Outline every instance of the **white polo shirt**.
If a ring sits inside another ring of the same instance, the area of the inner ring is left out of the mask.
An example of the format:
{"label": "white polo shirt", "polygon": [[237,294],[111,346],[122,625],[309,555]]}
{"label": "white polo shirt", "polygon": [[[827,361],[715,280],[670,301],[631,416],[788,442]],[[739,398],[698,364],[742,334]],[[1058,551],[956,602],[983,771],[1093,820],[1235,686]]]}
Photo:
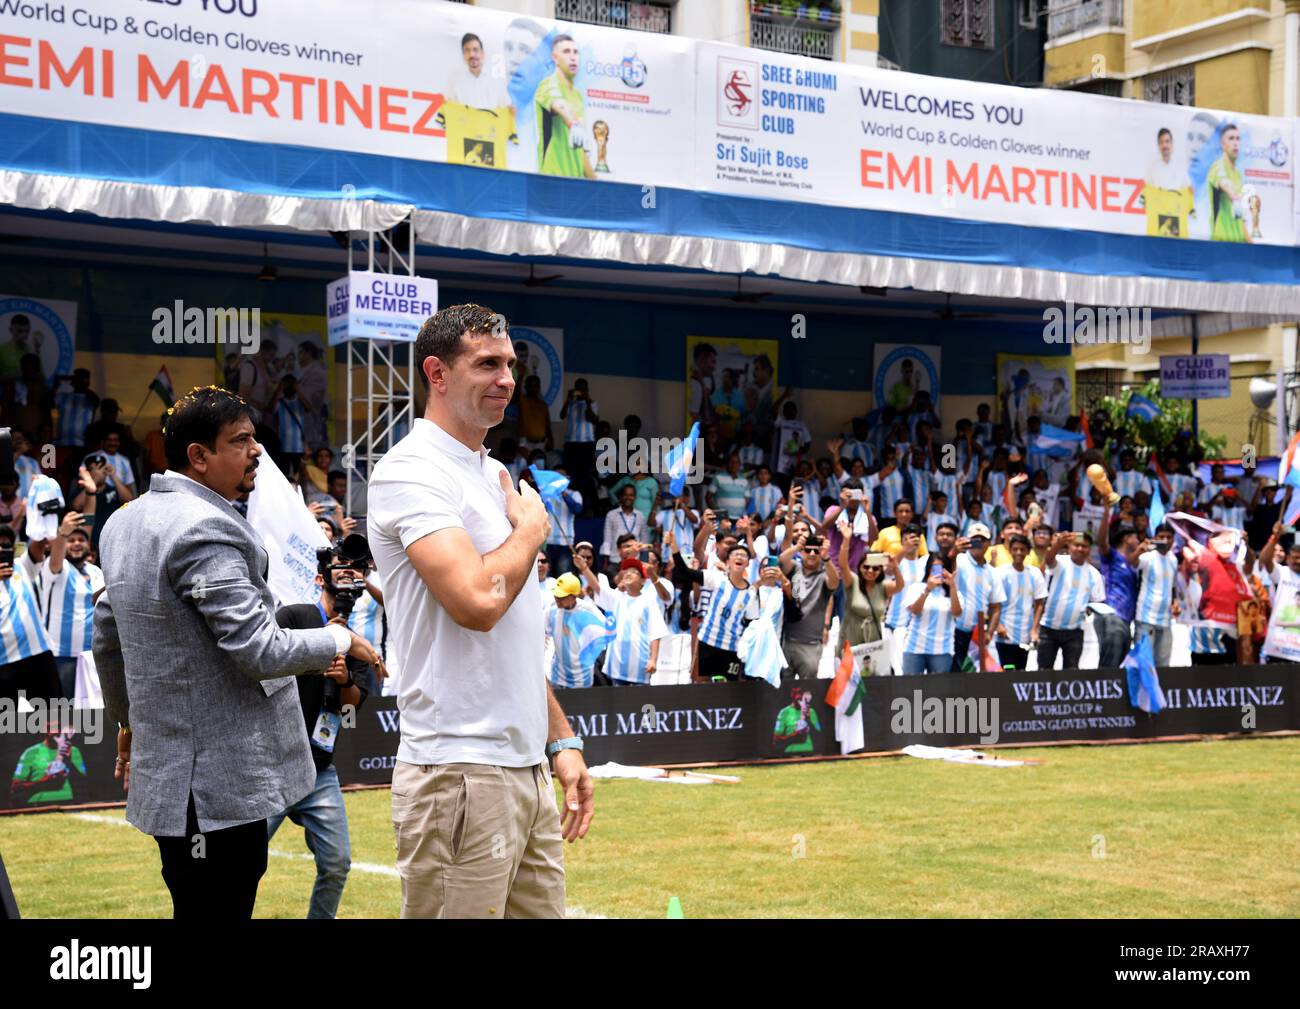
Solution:
{"label": "white polo shirt", "polygon": [[480,556],[497,549],[512,533],[498,474],[506,468],[484,450],[472,451],[426,418],[416,419],[409,435],[382,458],[369,480],[367,524],[371,549],[384,584],[390,649],[396,653],[402,673],[397,696],[401,731],[398,760],[415,764],[475,763],[511,767],[531,766],[543,762],[547,731],[547,709],[542,602],[537,579],[532,571],[506,613],[490,632],[478,632],[458,626],[426,586],[404,549],[427,535],[448,528],[464,528]]}

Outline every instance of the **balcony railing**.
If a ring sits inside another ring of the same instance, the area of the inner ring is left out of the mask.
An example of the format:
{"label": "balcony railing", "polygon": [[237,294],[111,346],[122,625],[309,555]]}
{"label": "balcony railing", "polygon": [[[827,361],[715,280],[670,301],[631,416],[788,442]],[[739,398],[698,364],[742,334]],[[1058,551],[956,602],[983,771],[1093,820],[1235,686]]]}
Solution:
{"label": "balcony railing", "polygon": [[667,34],[672,32],[672,4],[666,3],[628,2],[624,0],[555,0],[555,16],[558,20],[610,26],[620,28]]}
{"label": "balcony railing", "polygon": [[1047,34],[1049,40],[1088,29],[1102,27],[1122,27],[1124,22],[1124,0],[1048,0],[1048,19]]}

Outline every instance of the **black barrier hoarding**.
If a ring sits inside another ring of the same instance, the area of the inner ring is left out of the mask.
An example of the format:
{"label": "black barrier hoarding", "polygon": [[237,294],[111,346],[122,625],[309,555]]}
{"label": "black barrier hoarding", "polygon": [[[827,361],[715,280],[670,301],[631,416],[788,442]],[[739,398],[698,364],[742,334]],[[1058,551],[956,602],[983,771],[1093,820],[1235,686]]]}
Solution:
{"label": "black barrier hoarding", "polygon": [[[777,690],[764,683],[710,683],[673,687],[619,687],[555,690],[575,732],[584,738],[584,753],[589,765],[613,762],[635,765],[748,760],[838,754],[840,748],[834,737],[834,711],[824,703],[828,680],[791,681]],[[342,784],[387,783],[390,779],[401,725],[393,697],[370,699],[358,714],[358,726],[341,734],[335,757]]]}
{"label": "black barrier hoarding", "polygon": [[867,751],[895,750],[914,743],[939,746],[1099,740],[1204,734],[1277,731],[1300,728],[1296,694],[1300,673],[1294,664],[1273,664],[1258,666],[1171,667],[1158,672],[1168,706],[1155,716],[1130,706],[1125,671],[1085,670],[940,675],[917,677],[880,677],[869,679],[863,717]]}
{"label": "black barrier hoarding", "polygon": [[[1126,674],[1111,669],[868,678],[861,707],[866,751],[894,751],[914,743],[941,746],[1135,739],[1168,736],[1300,730],[1300,665],[1177,667],[1159,671],[1168,707],[1153,717],[1128,703]],[[576,732],[583,737],[588,764],[658,765],[767,760],[838,754],[833,711],[824,702],[829,679],[789,680],[778,689],[758,681],[651,687],[612,687],[556,691]],[[79,733],[72,738],[66,790],[61,781],[36,794],[5,782],[0,806],[9,811],[123,800],[120,783],[114,780],[115,732],[106,730],[95,744]],[[340,732],[334,760],[342,785],[384,785],[390,783],[400,737],[400,719],[394,697],[370,698],[357,714],[356,725]],[[29,780],[56,765],[57,752],[42,733],[0,731],[0,767],[12,768],[11,781]]]}

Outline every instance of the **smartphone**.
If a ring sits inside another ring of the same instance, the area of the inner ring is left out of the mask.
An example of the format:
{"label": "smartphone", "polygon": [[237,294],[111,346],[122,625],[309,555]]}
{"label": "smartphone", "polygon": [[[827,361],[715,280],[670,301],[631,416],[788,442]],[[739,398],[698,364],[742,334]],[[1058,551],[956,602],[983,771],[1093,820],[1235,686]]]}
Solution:
{"label": "smartphone", "polygon": [[805,541],[804,546],[812,551],[820,548],[823,541],[820,536],[809,536]]}
{"label": "smartphone", "polygon": [[650,551],[646,550],[643,550],[638,553],[638,559],[643,563],[648,563],[650,560]]}
{"label": "smartphone", "polygon": [[768,568],[779,567],[779,556],[775,555],[769,555],[763,559],[763,567]]}
{"label": "smartphone", "polygon": [[849,500],[860,501],[865,500],[865,491],[858,489],[849,489]]}
{"label": "smartphone", "polygon": [[884,553],[872,552],[867,555],[866,561],[869,565],[876,566],[886,566],[888,562],[888,555]]}
{"label": "smartphone", "polygon": [[719,522],[727,522],[730,518],[729,512],[725,510],[715,510],[715,519]]}
{"label": "smartphone", "polygon": [[13,546],[0,546],[0,565],[7,565],[12,566],[15,558],[15,552]]}

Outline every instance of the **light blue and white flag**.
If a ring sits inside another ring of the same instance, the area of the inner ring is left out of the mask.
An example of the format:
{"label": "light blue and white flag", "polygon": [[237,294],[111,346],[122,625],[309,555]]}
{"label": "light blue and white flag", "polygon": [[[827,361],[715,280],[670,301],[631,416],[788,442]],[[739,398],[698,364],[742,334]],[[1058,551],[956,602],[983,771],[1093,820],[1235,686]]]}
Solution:
{"label": "light blue and white flag", "polygon": [[583,666],[591,666],[615,637],[615,618],[613,613],[597,613],[580,609],[574,611],[570,618],[570,630],[578,636],[581,650],[579,658]]}
{"label": "light blue and white flag", "polygon": [[687,436],[680,444],[669,450],[665,457],[665,462],[670,481],[670,491],[675,497],[682,494],[687,476],[691,468],[699,436],[699,425],[697,421],[692,426]]}
{"label": "light blue and white flag", "polygon": [[569,477],[557,472],[542,469],[533,464],[529,469],[536,483],[539,495],[545,502],[553,502],[558,501],[563,493],[568,489],[570,482]]}
{"label": "light blue and white flag", "polygon": [[1166,706],[1166,700],[1158,680],[1150,637],[1144,633],[1133,646],[1121,665],[1127,671],[1127,682],[1130,703],[1135,707],[1152,714],[1156,714]]}
{"label": "light blue and white flag", "polygon": [[1036,437],[1034,447],[1048,457],[1056,459],[1071,458],[1087,439],[1083,432],[1073,432],[1042,422],[1039,433]]}
{"label": "light blue and white flag", "polygon": [[771,621],[757,618],[748,624],[737,645],[737,656],[744,664],[746,676],[764,679],[774,687],[780,686],[781,672],[788,664],[783,653],[777,633]]}
{"label": "light blue and white flag", "polygon": [[1152,401],[1136,393],[1131,393],[1126,410],[1126,416],[1138,418],[1150,422],[1155,420],[1161,413],[1160,407]]}

